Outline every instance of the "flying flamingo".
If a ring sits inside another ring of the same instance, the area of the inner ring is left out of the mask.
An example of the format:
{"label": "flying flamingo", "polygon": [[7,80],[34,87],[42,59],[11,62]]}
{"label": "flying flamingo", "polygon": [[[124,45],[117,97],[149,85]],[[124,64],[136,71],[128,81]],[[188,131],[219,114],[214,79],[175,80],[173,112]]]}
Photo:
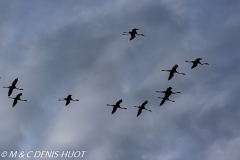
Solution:
{"label": "flying flamingo", "polygon": [[108,105],[106,106],[113,106],[112,114],[114,114],[114,113],[117,109],[118,108],[122,109],[126,109],[128,108],[124,108],[120,107],[120,102],[121,104],[122,100],[121,98],[118,102],[117,101],[115,105],[106,104]]}
{"label": "flying flamingo", "polygon": [[165,93],[165,96],[163,97],[168,97],[172,94],[176,94],[177,93],[181,94],[181,92],[172,92],[172,87],[169,87],[165,90],[167,91],[157,91],[155,92],[161,93]]}
{"label": "flying flamingo", "polygon": [[133,107],[138,107],[139,109],[137,114],[137,118],[141,113],[143,109],[144,109],[148,111],[153,112],[150,110],[145,108],[145,106],[148,102],[149,101],[145,101],[141,106],[135,106]]}
{"label": "flying flamingo", "polygon": [[163,99],[160,104],[160,106],[164,104],[166,100],[174,102],[176,101],[169,100],[169,96],[172,94],[176,94],[177,93],[181,94],[181,92],[172,92],[171,88],[172,90],[172,87],[168,87],[166,91],[155,91],[161,93],[165,93],[165,94],[163,98],[159,97],[157,97]]}
{"label": "flying flamingo", "polygon": [[207,63],[202,63],[199,61],[203,59],[201,58],[197,58],[196,60],[192,61],[188,61],[186,60],[185,62],[193,63],[192,67],[191,68],[191,69],[195,68],[198,64],[205,65],[210,65]]}
{"label": "flying flamingo", "polygon": [[174,101],[169,99],[169,97],[165,97],[161,98],[163,97],[157,97],[163,100],[161,101],[160,106],[164,104],[166,100],[173,102],[176,102]]}
{"label": "flying flamingo", "polygon": [[180,73],[176,70],[178,67],[177,63],[171,70],[163,70],[161,71],[166,71],[170,72],[168,80],[170,80],[174,75],[174,73],[182,74],[183,75],[187,75],[184,73]]}
{"label": "flying flamingo", "polygon": [[12,83],[12,85],[7,87],[2,87],[5,88],[9,88],[8,95],[9,97],[12,93],[13,89],[22,90],[24,89],[18,88],[16,86],[17,81],[18,83],[18,78],[16,78]]}
{"label": "flying flamingo", "polygon": [[66,103],[65,106],[67,106],[70,102],[71,101],[80,101],[78,99],[74,99],[76,100],[72,99],[72,95],[70,94],[66,97],[68,98],[59,98],[58,102],[59,101],[65,101],[66,99]]}
{"label": "flying flamingo", "polygon": [[134,39],[136,36],[137,35],[142,36],[146,36],[143,34],[139,34],[138,35],[137,30],[140,30],[136,28],[133,29],[132,30],[132,31],[127,32],[123,32],[123,35],[131,35],[131,36],[130,40]]}
{"label": "flying flamingo", "polygon": [[12,97],[8,97],[14,99],[14,101],[12,107],[14,107],[17,103],[18,100],[22,101],[26,101],[28,100],[23,100],[19,98],[22,96],[22,93],[20,93],[14,98]]}

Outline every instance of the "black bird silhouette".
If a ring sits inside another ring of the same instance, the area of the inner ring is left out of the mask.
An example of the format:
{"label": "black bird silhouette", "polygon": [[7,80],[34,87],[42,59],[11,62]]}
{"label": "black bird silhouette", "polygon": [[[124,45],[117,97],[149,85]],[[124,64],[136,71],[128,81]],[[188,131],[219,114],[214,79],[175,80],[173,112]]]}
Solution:
{"label": "black bird silhouette", "polygon": [[8,97],[14,99],[14,101],[12,107],[14,107],[17,103],[18,100],[22,101],[26,101],[28,100],[23,100],[19,98],[22,96],[22,93],[20,93],[14,98],[12,97]]}
{"label": "black bird silhouette", "polygon": [[161,101],[160,106],[164,104],[166,100],[173,102],[176,102],[174,101],[169,99],[169,97],[157,97],[163,100]]}
{"label": "black bird silhouette", "polygon": [[72,99],[72,95],[70,94],[66,97],[68,98],[59,98],[58,101],[65,101],[66,99],[66,103],[65,106],[67,106],[70,102],[71,101],[80,101],[78,99],[74,99],[76,100]]}
{"label": "black bird silhouette", "polygon": [[174,73],[182,74],[183,75],[187,75],[184,73],[180,73],[176,70],[178,67],[177,63],[171,70],[163,70],[161,71],[166,71],[170,72],[168,80],[170,80],[174,75]]}
{"label": "black bird silhouette", "polygon": [[18,78],[16,78],[12,83],[12,85],[7,87],[2,87],[5,88],[9,88],[8,95],[9,97],[12,93],[13,89],[22,90],[24,89],[20,88],[17,88],[16,85],[17,81],[18,83]]}
{"label": "black bird silhouette", "polygon": [[205,65],[210,65],[207,63],[202,63],[199,61],[203,59],[201,58],[197,58],[196,60],[192,61],[188,61],[186,60],[185,62],[193,63],[192,67],[191,68],[191,69],[195,68],[198,64]]}
{"label": "black bird silhouette", "polygon": [[181,94],[181,92],[172,92],[172,87],[169,87],[165,90],[167,91],[157,91],[155,92],[161,93],[165,93],[165,96],[163,97],[168,97],[172,94],[176,94],[177,93]]}
{"label": "black bird silhouette", "polygon": [[115,105],[106,104],[108,105],[106,106],[113,106],[112,114],[114,114],[114,113],[117,109],[118,108],[122,109],[126,109],[128,108],[124,108],[120,107],[120,102],[121,104],[122,100],[121,98],[118,102],[117,101]]}
{"label": "black bird silhouette", "polygon": [[145,108],[145,106],[148,102],[149,101],[145,101],[141,106],[135,106],[133,107],[138,107],[139,109],[137,115],[137,117],[141,114],[143,109],[147,110],[148,111],[153,112],[150,110]]}
{"label": "black bird silhouette", "polygon": [[127,32],[123,32],[123,35],[131,35],[130,40],[134,39],[136,36],[137,35],[142,36],[146,36],[143,34],[138,34],[137,31],[138,30],[140,29],[135,28],[133,29],[132,30],[132,31]]}
{"label": "black bird silhouette", "polygon": [[181,94],[181,92],[172,92],[172,87],[169,87],[165,90],[167,91],[155,91],[161,93],[165,93],[164,97],[163,98],[159,97],[157,97],[163,99],[160,104],[160,106],[164,104],[166,100],[172,101],[173,100],[169,100],[169,96],[172,94],[176,94],[177,93]]}

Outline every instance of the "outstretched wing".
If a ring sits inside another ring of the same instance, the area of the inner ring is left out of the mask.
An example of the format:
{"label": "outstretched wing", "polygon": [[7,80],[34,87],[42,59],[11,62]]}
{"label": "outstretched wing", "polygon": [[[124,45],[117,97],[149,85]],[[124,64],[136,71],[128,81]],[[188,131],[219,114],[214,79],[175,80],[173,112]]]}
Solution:
{"label": "outstretched wing", "polygon": [[122,101],[122,99],[120,99],[117,103],[116,101],[116,106],[120,106],[120,104]]}
{"label": "outstretched wing", "polygon": [[174,72],[171,71],[169,75],[168,80],[169,80],[174,76]]}
{"label": "outstretched wing", "polygon": [[13,88],[14,87],[10,87],[8,92],[8,96],[10,96],[12,94]]}
{"label": "outstretched wing", "polygon": [[17,104],[17,100],[15,98],[12,106],[13,107]]}
{"label": "outstretched wing", "polygon": [[137,34],[137,30],[140,30],[136,28],[134,28],[133,30],[132,28],[132,33],[135,34]]}
{"label": "outstretched wing", "polygon": [[130,40],[134,39],[136,37],[135,34],[131,34]]}
{"label": "outstretched wing", "polygon": [[192,67],[190,68],[192,69],[196,67],[197,65],[197,63],[193,63]]}
{"label": "outstretched wing", "polygon": [[116,105],[115,107],[114,105],[112,112],[113,115],[117,109]]}
{"label": "outstretched wing", "polygon": [[165,99],[163,99],[160,104],[160,106],[164,104],[165,103]]}
{"label": "outstretched wing", "polygon": [[13,81],[12,86],[15,86],[18,81],[18,78],[17,78]]}
{"label": "outstretched wing", "polygon": [[66,100],[66,102],[65,106],[67,106],[70,102],[70,100]]}
{"label": "outstretched wing", "polygon": [[137,117],[141,114],[142,110],[143,109],[139,109],[138,112]]}

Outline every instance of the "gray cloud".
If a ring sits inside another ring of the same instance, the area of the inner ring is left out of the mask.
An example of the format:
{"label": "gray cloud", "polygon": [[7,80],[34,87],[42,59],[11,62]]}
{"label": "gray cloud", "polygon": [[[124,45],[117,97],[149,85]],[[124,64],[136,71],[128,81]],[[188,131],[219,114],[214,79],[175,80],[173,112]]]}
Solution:
{"label": "gray cloud", "polygon": [[[18,151],[41,150],[60,151],[87,150],[85,159],[142,159],[177,160],[228,159],[232,160],[239,159],[239,155],[237,151],[239,144],[239,114],[238,99],[239,95],[238,78],[239,68],[237,64],[239,59],[239,24],[237,18],[239,1],[232,1],[228,3],[221,1],[217,3],[213,1],[192,2],[180,1],[142,1],[137,2],[123,1],[101,1],[101,3],[93,1],[18,1],[7,2],[2,1],[0,7],[1,21],[0,25],[1,81],[2,86],[10,85],[15,78],[19,78],[18,86],[24,88],[22,98],[29,102],[20,102],[12,109],[12,100],[7,98],[7,89],[1,89],[0,93],[1,101],[0,115],[1,119],[0,131],[2,136],[1,140],[0,151]],[[154,91],[159,90],[165,90],[169,86],[173,86],[173,90],[182,92],[170,97],[177,102],[166,102],[163,106],[159,106],[160,100],[156,97],[164,95]],[[122,32],[130,30],[135,27],[140,29],[138,33],[144,33],[146,37],[137,37],[129,42],[129,36],[122,36]],[[162,69],[171,69],[175,64],[179,65],[178,72],[185,72],[185,76],[177,74],[168,82],[168,72],[161,72]],[[193,60],[199,57],[203,58],[202,62],[208,62],[210,66],[201,66],[191,69],[191,65],[184,60]],[[134,106],[142,104],[146,99],[150,102],[145,106],[154,112],[143,111],[140,116],[136,118],[137,110]],[[111,114],[112,108],[105,104],[115,104],[119,99],[123,99],[121,106],[129,108],[125,110],[118,109],[116,113]],[[62,102],[57,102],[58,98],[66,97],[69,93],[80,102],[72,102],[67,106]],[[13,97],[21,91],[14,90]]]}

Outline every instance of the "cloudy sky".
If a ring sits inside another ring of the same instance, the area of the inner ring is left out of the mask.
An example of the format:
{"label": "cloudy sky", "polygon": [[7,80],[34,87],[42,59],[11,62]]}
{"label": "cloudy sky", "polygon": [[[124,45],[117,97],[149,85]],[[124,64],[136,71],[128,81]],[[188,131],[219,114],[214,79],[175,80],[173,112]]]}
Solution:
{"label": "cloudy sky", "polygon": [[[240,57],[240,0],[234,0],[123,0],[43,0],[39,1],[25,0],[0,0],[0,7],[0,101],[0,152],[7,151],[87,151],[82,159],[91,160],[240,160],[240,108],[238,99],[240,95],[239,77],[240,69],[239,63]],[[14,90],[12,94],[13,98],[22,91],[22,99],[27,99],[27,102],[18,102],[16,106],[12,107],[13,100],[7,97],[8,90],[1,87],[10,85],[15,78],[19,79],[17,86],[24,91]],[[171,86],[174,91],[179,91],[183,94],[175,94],[170,97],[175,103],[167,101],[164,105],[158,106],[161,100],[156,98],[164,94],[154,92],[158,90],[164,90]],[[134,28],[139,28],[139,33],[144,33],[145,37],[137,37],[129,42],[130,36],[122,36],[123,31],[129,31]],[[168,82],[168,72],[162,72],[161,69],[171,69],[175,64],[179,64],[178,71],[187,75],[176,75]],[[211,65],[198,66],[192,70],[190,64],[184,61],[199,58]],[[79,102],[71,102],[68,106],[57,100],[66,96],[71,93],[73,99],[79,99]],[[148,99],[146,107],[153,112],[143,111],[140,116],[136,117],[138,109],[133,106],[140,105]],[[128,110],[119,109],[112,115],[112,107],[105,104],[115,104],[119,99],[123,99],[121,106]]]}

